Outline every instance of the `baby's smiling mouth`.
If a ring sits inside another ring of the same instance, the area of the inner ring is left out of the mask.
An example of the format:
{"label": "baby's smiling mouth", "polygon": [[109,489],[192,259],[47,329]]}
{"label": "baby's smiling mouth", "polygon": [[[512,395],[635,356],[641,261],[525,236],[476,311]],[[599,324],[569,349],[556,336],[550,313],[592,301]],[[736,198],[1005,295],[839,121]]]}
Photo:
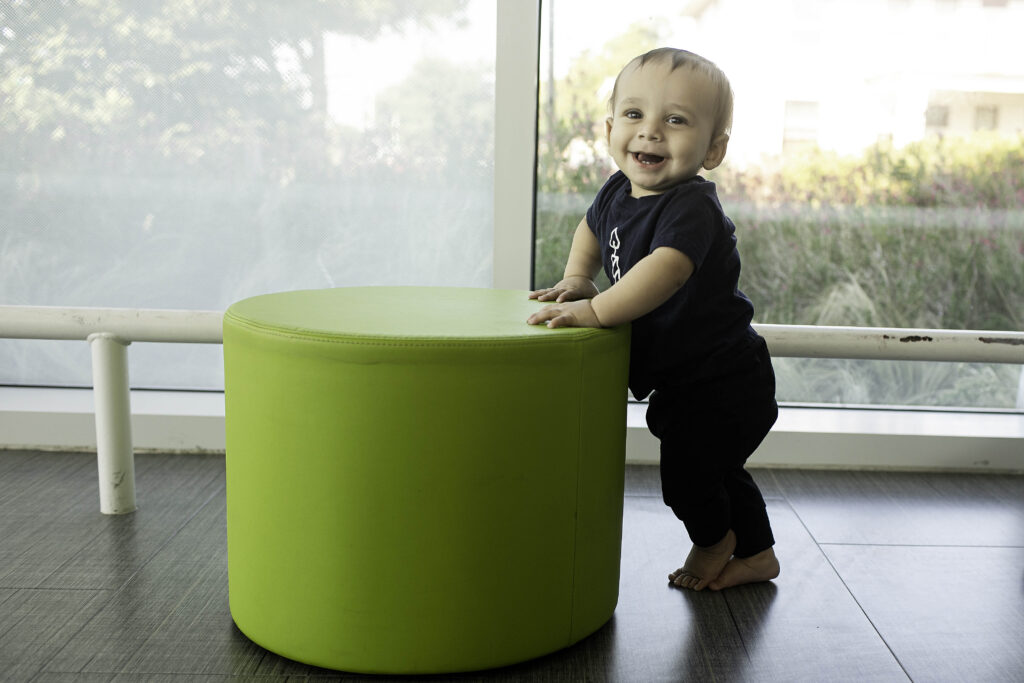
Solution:
{"label": "baby's smiling mouth", "polygon": [[643,165],[656,165],[664,161],[664,157],[656,155],[637,152],[633,152],[632,155],[637,162]]}

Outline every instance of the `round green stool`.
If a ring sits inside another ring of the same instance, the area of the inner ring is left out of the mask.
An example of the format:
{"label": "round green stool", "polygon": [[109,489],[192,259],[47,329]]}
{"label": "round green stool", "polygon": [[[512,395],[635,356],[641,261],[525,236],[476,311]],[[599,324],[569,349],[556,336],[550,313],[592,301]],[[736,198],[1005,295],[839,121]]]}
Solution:
{"label": "round green stool", "polygon": [[540,305],[523,292],[460,288],[381,288],[297,291],[253,297],[231,305],[224,317],[228,563],[230,609],[238,628],[263,648],[311,665],[364,673],[443,673],[491,668],[526,660],[569,646],[597,630],[610,618],[617,603],[621,541],[629,331],[532,327],[524,321]]}

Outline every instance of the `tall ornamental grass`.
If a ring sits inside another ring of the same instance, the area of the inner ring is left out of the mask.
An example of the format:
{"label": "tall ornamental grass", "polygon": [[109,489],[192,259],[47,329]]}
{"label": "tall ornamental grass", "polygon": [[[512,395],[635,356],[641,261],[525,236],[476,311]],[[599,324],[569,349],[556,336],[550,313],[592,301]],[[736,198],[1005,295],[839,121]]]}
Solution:
{"label": "tall ornamental grass", "polygon": [[[879,144],[855,159],[815,150],[779,163],[739,170],[725,167],[709,175],[718,185],[723,204],[735,223],[744,268],[740,285],[756,304],[756,320],[764,323],[1001,330],[1024,330],[1024,136],[1010,137],[980,134],[967,138],[931,138],[900,148]],[[779,359],[779,398],[788,401],[961,406],[1012,408],[1016,403],[1020,366],[987,364]],[[538,208],[535,276],[537,287],[558,281],[572,233],[590,198],[581,193],[573,199],[541,197]]]}

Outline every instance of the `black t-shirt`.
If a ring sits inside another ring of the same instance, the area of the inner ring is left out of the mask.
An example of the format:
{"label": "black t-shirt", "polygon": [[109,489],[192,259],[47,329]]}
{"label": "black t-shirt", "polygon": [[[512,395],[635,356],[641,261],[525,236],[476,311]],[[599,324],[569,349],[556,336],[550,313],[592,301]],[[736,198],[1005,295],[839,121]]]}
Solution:
{"label": "black t-shirt", "polygon": [[677,388],[734,372],[732,360],[758,338],[750,325],[754,305],[737,287],[741,266],[732,221],[724,214],[713,183],[697,176],[662,194],[633,198],[629,181],[621,171],[614,174],[601,189],[585,216],[600,245],[604,270],[613,284],[639,261],[659,247],[673,247],[690,257],[696,270],[682,288],[662,305],[633,322],[629,387],[637,398],[644,398],[654,389]]}

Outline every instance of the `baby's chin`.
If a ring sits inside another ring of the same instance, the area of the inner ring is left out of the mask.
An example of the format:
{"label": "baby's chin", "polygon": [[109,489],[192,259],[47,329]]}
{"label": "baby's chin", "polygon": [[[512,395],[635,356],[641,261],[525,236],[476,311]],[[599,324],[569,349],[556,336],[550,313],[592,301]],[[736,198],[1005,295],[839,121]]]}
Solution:
{"label": "baby's chin", "polygon": [[631,196],[636,197],[655,195],[662,194],[684,183],[697,175],[697,173],[685,176],[680,176],[662,180],[655,182],[648,182],[637,174],[631,174],[625,171],[624,172],[631,185]]}
{"label": "baby's chin", "polygon": [[645,186],[631,180],[631,196],[637,198],[647,196],[651,196],[663,194],[668,189],[672,187],[662,188],[655,186]]}

